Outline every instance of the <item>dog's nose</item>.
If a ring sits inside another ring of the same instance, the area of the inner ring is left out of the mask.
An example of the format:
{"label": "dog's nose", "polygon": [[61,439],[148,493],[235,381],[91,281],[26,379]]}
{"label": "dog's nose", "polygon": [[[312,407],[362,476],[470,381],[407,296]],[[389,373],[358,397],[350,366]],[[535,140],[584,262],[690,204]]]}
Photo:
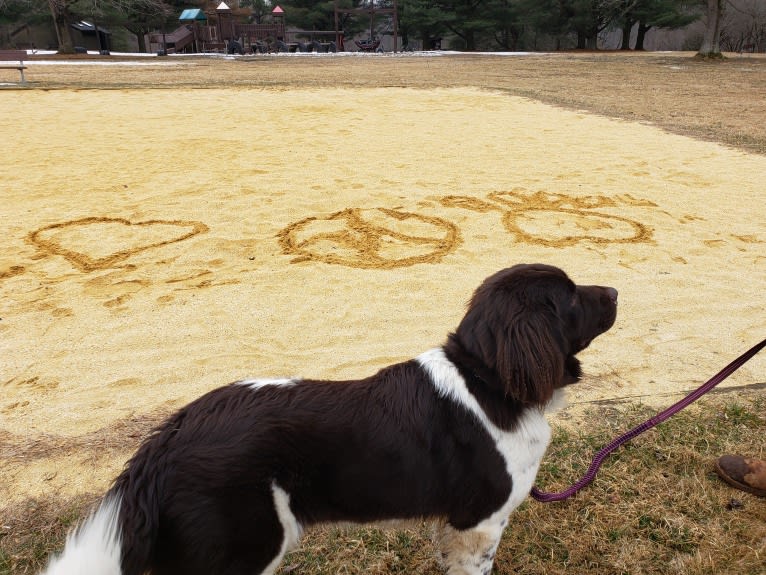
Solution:
{"label": "dog's nose", "polygon": [[615,289],[611,287],[607,287],[606,290],[608,296],[611,300],[612,302],[616,304],[618,300],[618,291]]}

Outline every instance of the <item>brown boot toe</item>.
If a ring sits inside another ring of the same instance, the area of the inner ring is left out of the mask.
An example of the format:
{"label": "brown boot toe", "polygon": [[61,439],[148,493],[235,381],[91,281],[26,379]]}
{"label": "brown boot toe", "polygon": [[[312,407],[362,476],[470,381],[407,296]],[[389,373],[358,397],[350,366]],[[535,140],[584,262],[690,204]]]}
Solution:
{"label": "brown boot toe", "polygon": [[715,462],[715,468],[717,473],[724,481],[741,490],[762,497],[766,497],[766,461],[734,455],[724,455]]}

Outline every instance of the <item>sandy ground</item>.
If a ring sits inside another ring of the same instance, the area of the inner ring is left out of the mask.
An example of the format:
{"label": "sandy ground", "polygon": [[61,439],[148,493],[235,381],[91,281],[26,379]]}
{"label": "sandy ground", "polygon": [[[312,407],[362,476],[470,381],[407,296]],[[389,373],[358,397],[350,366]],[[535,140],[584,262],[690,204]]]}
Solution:
{"label": "sandy ground", "polygon": [[[587,376],[570,396],[574,410],[599,400],[636,398],[661,408],[702,382],[766,335],[766,211],[763,194],[766,158],[663,132],[653,127],[563,110],[496,92],[467,88],[419,90],[406,88],[269,90],[243,89],[0,92],[0,130],[6,143],[0,168],[3,225],[0,229],[0,501],[104,490],[129,454],[131,422],[170,411],[211,388],[247,376],[358,377],[438,345],[458,323],[471,292],[489,273],[518,262],[546,262],[563,267],[576,282],[613,285],[621,292],[617,325],[581,355]],[[766,356],[761,354],[723,385],[733,387],[765,382]]]}

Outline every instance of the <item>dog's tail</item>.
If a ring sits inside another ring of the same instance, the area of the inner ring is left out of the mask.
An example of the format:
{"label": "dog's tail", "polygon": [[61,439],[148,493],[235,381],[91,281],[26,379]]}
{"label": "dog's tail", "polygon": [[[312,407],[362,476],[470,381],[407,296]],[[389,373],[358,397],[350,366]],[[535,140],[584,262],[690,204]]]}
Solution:
{"label": "dog's tail", "polygon": [[115,486],[88,517],[68,535],[64,549],[60,554],[51,558],[47,567],[40,575],[139,575],[149,569],[157,536],[158,516],[156,500],[150,497],[131,497],[129,493],[125,494]]}
{"label": "dog's tail", "polygon": [[183,410],[150,433],[118,477],[99,505],[87,519],[69,535],[63,552],[50,560],[48,567],[41,575],[141,575],[151,569],[159,533],[159,521],[165,471],[169,465],[165,456],[169,450],[168,446],[185,415]]}
{"label": "dog's tail", "polygon": [[140,575],[150,569],[158,535],[159,521],[158,480],[150,473],[143,473],[147,452],[152,447],[149,440],[137,453],[96,508],[83,523],[69,534],[63,552],[50,560],[47,569],[40,575]]}
{"label": "dog's tail", "polygon": [[64,551],[59,555],[52,558],[42,575],[79,575],[89,573],[103,575],[121,575],[122,538],[119,518],[121,503],[120,497],[113,494],[104,498],[100,505],[82,524],[69,534]]}

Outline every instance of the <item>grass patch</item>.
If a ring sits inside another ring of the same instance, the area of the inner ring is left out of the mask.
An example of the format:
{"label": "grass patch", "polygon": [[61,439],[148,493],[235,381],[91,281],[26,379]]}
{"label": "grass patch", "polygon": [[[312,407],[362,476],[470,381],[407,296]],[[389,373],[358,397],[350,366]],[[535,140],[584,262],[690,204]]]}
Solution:
{"label": "grass patch", "polygon": [[[712,469],[712,461],[724,452],[766,457],[766,406],[761,392],[755,391],[711,395],[623,447],[607,459],[594,483],[566,502],[541,504],[529,499],[512,516],[499,549],[494,574],[543,574],[586,573],[590,575],[641,574],[715,574],[763,575],[766,558],[766,501],[732,489],[717,479]],[[427,575],[440,573],[427,524],[415,525],[410,530],[385,530],[371,527],[342,529],[333,527],[310,531],[298,549],[285,558],[279,574],[298,573],[311,575],[416,573]],[[61,547],[66,532],[86,510],[93,496],[64,501],[33,500],[0,510],[0,574],[36,574],[51,551]],[[617,435],[653,415],[654,411],[639,404],[595,408],[584,416],[555,427],[553,442],[541,468],[537,483],[542,489],[559,491],[579,478],[588,466],[593,453]]]}
{"label": "grass patch", "polygon": [[63,500],[29,499],[20,504],[0,509],[0,575],[35,574],[46,564],[48,556],[53,552],[60,549],[68,531],[75,526],[98,496],[94,494]]}

